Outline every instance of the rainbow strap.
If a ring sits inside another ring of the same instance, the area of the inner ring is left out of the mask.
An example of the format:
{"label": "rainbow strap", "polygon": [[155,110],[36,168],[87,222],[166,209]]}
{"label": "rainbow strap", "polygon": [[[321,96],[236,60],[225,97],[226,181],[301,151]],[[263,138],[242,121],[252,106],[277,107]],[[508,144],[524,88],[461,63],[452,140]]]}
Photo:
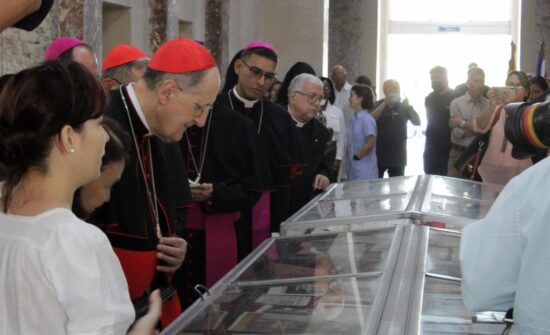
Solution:
{"label": "rainbow strap", "polygon": [[527,139],[533,147],[542,148],[547,148],[541,141],[537,135],[534,129],[533,122],[533,118],[534,112],[540,103],[536,103],[529,106],[522,116],[523,120],[523,127],[524,133]]}

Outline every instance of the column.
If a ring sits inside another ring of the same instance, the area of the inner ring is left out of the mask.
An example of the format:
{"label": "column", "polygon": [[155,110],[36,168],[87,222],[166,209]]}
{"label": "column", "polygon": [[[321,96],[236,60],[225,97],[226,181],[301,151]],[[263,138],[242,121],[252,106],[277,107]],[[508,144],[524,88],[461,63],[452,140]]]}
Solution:
{"label": "column", "polygon": [[229,0],[206,0],[205,21],[205,45],[212,53],[217,63],[223,78],[225,77],[225,71],[228,65],[229,34]]}
{"label": "column", "polygon": [[168,8],[166,0],[149,0],[150,18],[149,17],[150,31],[150,40],[151,52],[154,53],[158,48],[161,45],[166,41],[166,34],[167,16]]}
{"label": "column", "polygon": [[378,19],[377,16],[377,5],[375,1],[363,0],[357,0],[337,1],[331,0],[329,10],[329,76],[333,66],[339,64],[345,67],[348,73],[348,80],[351,84],[358,75],[365,74],[369,76],[372,80],[375,80],[376,70],[377,26]]}

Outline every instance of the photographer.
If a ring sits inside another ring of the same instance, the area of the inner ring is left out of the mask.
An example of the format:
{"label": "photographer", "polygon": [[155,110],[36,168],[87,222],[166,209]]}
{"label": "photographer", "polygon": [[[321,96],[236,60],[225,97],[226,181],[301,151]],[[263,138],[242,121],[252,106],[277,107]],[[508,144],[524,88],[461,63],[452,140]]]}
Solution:
{"label": "photographer", "polygon": [[378,170],[379,178],[383,178],[386,171],[389,177],[398,176],[403,176],[407,162],[407,125],[408,121],[417,126],[420,125],[420,117],[411,105],[409,104],[407,99],[401,99],[400,86],[398,82],[392,78],[384,82],[383,87],[385,98],[375,103],[374,108],[370,115],[376,120],[377,126],[376,151],[378,163]]}
{"label": "photographer", "polygon": [[484,182],[494,183],[504,185],[511,179],[533,164],[530,159],[516,159],[512,157],[513,145],[505,138],[504,131],[504,126],[506,121],[507,115],[504,111],[504,105],[514,102],[525,102],[529,94],[529,81],[526,74],[521,71],[513,71],[509,73],[505,83],[506,87],[493,87],[488,90],[489,105],[486,110],[471,122],[471,127],[474,132],[478,134],[488,134],[488,140],[485,140],[486,151],[482,158],[478,168],[478,172]]}

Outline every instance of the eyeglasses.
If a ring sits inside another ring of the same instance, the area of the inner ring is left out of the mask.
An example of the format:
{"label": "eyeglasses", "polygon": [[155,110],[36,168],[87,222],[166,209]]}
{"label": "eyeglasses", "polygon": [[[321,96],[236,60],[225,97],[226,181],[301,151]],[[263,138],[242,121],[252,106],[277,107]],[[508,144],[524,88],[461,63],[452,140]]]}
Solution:
{"label": "eyeglasses", "polygon": [[306,97],[307,97],[308,102],[312,103],[312,104],[316,103],[320,103],[323,97],[321,96],[323,95],[318,95],[314,93],[306,93],[299,91],[293,91],[295,92]]}
{"label": "eyeglasses", "polygon": [[271,83],[277,79],[277,75],[274,73],[267,73],[258,68],[253,66],[249,66],[244,59],[240,59],[242,62],[248,69],[254,79],[259,80],[263,76],[267,84]]}
{"label": "eyeglasses", "polygon": [[194,107],[196,112],[198,112],[198,116],[202,115],[204,113],[208,113],[212,110],[213,106],[212,104],[207,104],[203,106],[197,103],[194,103]]}
{"label": "eyeglasses", "polygon": [[[194,103],[194,107],[195,113],[197,116],[198,117],[204,113],[208,113],[212,110],[213,106],[213,104],[207,104],[203,106],[195,102]],[[176,85],[179,90],[183,93],[184,91],[176,81]]]}

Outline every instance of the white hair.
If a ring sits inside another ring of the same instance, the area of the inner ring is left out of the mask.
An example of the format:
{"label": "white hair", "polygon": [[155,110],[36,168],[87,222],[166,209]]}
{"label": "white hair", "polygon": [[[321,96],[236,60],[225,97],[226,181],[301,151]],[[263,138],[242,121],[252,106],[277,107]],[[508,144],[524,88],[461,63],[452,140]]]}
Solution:
{"label": "white hair", "polygon": [[307,73],[304,73],[297,76],[291,81],[289,85],[288,92],[289,94],[294,91],[298,91],[302,90],[303,87],[305,82],[309,82],[314,84],[323,88],[323,82],[317,77],[311,74]]}

